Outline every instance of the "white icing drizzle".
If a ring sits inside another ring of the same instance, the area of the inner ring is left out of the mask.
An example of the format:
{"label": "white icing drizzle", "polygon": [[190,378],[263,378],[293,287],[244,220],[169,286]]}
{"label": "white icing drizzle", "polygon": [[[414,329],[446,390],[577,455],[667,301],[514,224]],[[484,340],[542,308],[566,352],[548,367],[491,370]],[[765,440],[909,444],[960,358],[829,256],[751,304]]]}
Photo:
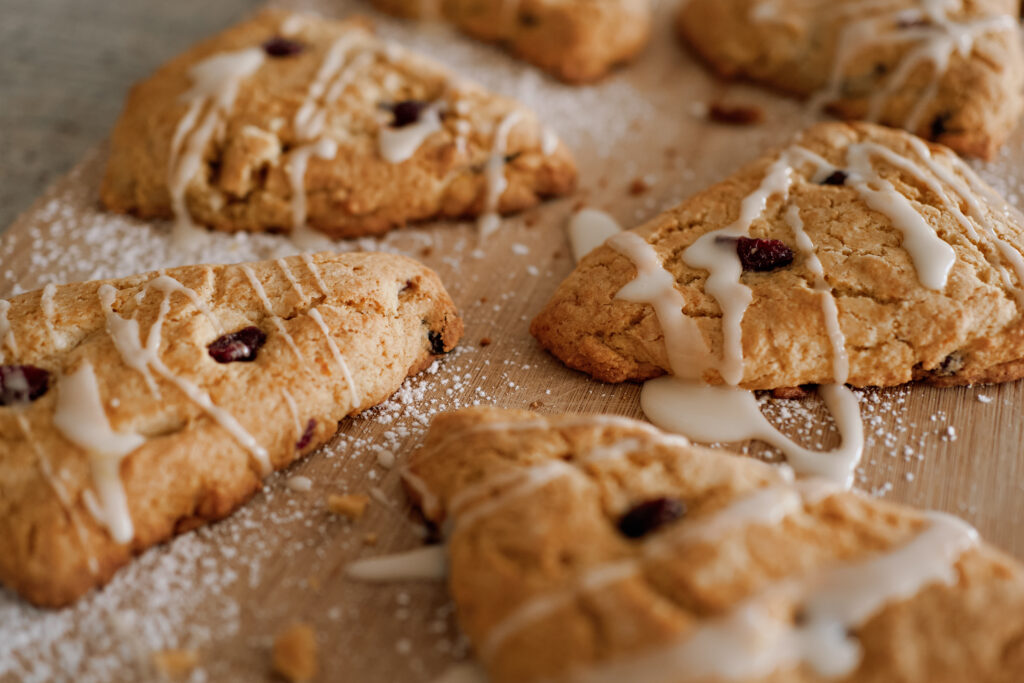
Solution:
{"label": "white icing drizzle", "polygon": [[965,59],[972,53],[977,38],[988,33],[1017,31],[1016,21],[1007,13],[966,22],[950,19],[950,13],[963,9],[963,0],[921,0],[916,8],[893,7],[890,3],[861,3],[851,8],[860,11],[889,7],[879,14],[865,17],[844,17],[829,78],[825,86],[811,101],[818,110],[828,103],[842,98],[847,69],[852,61],[867,51],[890,45],[909,45],[908,49],[882,86],[875,88],[869,99],[867,120],[878,121],[891,98],[902,91],[911,75],[917,72],[922,65],[931,64],[931,82],[912,107],[901,126],[915,132],[926,110],[937,94],[941,80],[947,72],[954,53]]}
{"label": "white icing drizzle", "polygon": [[819,390],[835,420],[842,439],[841,445],[832,451],[822,452],[804,448],[781,433],[763,416],[754,393],[731,386],[709,386],[672,377],[663,377],[646,382],[641,392],[641,406],[648,418],[659,427],[684,434],[698,441],[710,443],[743,441],[749,439],[761,440],[783,451],[789,463],[800,473],[821,476],[850,487],[864,446],[864,432],[856,395],[841,384],[822,385]]}
{"label": "white icing drizzle", "polygon": [[134,433],[116,433],[111,427],[103,407],[96,378],[91,363],[85,362],[78,370],[61,378],[58,384],[57,402],[53,420],[56,427],[66,438],[88,453],[94,485],[101,501],[102,517],[98,520],[108,528],[113,539],[119,543],[127,543],[134,537],[134,530],[126,496],[120,476],[120,465],[125,457],[145,443],[145,437]]}
{"label": "white icing drizzle", "polygon": [[329,297],[330,293],[328,290],[319,270],[310,254],[306,253],[301,256],[302,259],[308,270],[313,277],[321,294],[325,297]]}
{"label": "white icing drizzle", "polygon": [[304,428],[301,422],[295,400],[291,393],[286,389],[282,389],[282,395],[288,408],[293,420],[297,435],[300,436],[304,433]]}
{"label": "white icing drizzle", "polygon": [[441,104],[433,103],[422,110],[417,121],[398,128],[384,125],[379,130],[378,139],[380,156],[389,163],[396,164],[408,160],[419,149],[429,136],[443,129],[440,116]]}
{"label": "white icing drizzle", "polygon": [[54,327],[53,320],[55,314],[54,305],[54,297],[57,289],[56,285],[52,283],[48,283],[42,290],[40,301],[40,305],[44,318],[44,323],[53,342],[56,345],[58,341],[56,331]]}
{"label": "white icing drizzle", "polygon": [[344,80],[345,72],[345,64],[351,51],[356,45],[359,34],[353,31],[343,34],[330,46],[316,75],[310,84],[303,102],[295,113],[294,126],[297,136],[304,140],[314,140],[322,134],[326,116],[326,104],[331,99],[325,98],[332,81]]}
{"label": "white icing drizzle", "polygon": [[[597,683],[639,679],[653,683],[699,679],[758,679],[805,664],[822,677],[848,676],[858,667],[864,653],[859,641],[849,634],[883,609],[890,602],[912,598],[924,587],[937,584],[954,586],[958,579],[956,564],[963,553],[976,544],[978,535],[965,522],[946,515],[930,513],[928,526],[904,545],[867,559],[832,566],[800,581],[788,580],[770,586],[720,617],[702,623],[677,642],[634,657],[610,662],[580,675],[578,680]],[[780,605],[793,604],[804,617],[798,626]]]}
{"label": "white icing drizzle", "polygon": [[264,288],[253,270],[248,265],[242,264],[240,268],[246,276],[251,286],[257,294],[267,314],[271,316],[271,319],[277,329],[285,340],[289,347],[301,363],[305,364],[306,360],[294,339],[288,332],[280,317],[276,315]]}
{"label": "white icing drizzle", "polygon": [[306,294],[300,284],[291,271],[287,263],[283,258],[279,258],[275,262],[281,270],[302,302],[305,302],[306,298]]}
{"label": "white icing drizzle", "polygon": [[9,301],[0,298],[0,362],[4,361],[6,357],[4,351],[5,346],[14,356],[18,355],[18,349],[12,328],[9,322],[8,315],[11,305]]}
{"label": "white icing drizzle", "polygon": [[486,163],[484,172],[485,180],[485,196],[484,209],[478,221],[478,226],[481,237],[486,238],[500,227],[500,216],[497,211],[501,197],[509,184],[505,176],[505,158],[507,150],[509,136],[514,126],[520,121],[522,114],[519,110],[513,110],[500,121],[494,132],[491,155]]}
{"label": "white icing drizzle", "polygon": [[329,329],[320,312],[316,307],[309,310],[309,315],[319,327],[322,332],[328,346],[337,365],[342,372],[348,387],[352,404],[351,410],[357,409],[360,404],[360,400],[356,390],[354,379]]}
{"label": "white icing drizzle", "polygon": [[567,228],[574,260],[578,263],[582,258],[609,238],[622,232],[622,227],[613,217],[603,211],[590,208],[585,208],[572,215]]}
{"label": "white icing drizzle", "polygon": [[202,234],[191,217],[186,204],[186,191],[189,184],[201,170],[205,150],[220,128],[222,119],[232,108],[242,81],[257,71],[264,61],[264,52],[258,46],[237,51],[217,54],[191,67],[189,74],[193,85],[182,97],[189,102],[189,108],[178,124],[173,137],[168,172],[168,188],[175,220],[173,237],[180,244],[194,242],[197,236]]}
{"label": "white icing drizzle", "polygon": [[432,545],[404,552],[358,560],[347,565],[345,571],[347,577],[354,580],[366,582],[428,581],[441,581],[447,576],[447,560],[444,547],[440,545]]}
{"label": "white icing drizzle", "polygon": [[151,326],[143,346],[140,340],[137,320],[121,318],[112,308],[114,297],[113,288],[107,289],[101,286],[100,295],[106,318],[107,329],[126,365],[143,372],[152,388],[156,387],[148,373],[148,367],[174,385],[226,431],[256,459],[264,476],[272,469],[268,453],[230,413],[215,405],[207,393],[189,381],[176,375],[165,365],[159,356],[163,323],[170,309],[170,297],[173,292],[181,292],[182,288],[172,286],[161,278],[175,282],[172,278],[162,276],[147,283],[147,287],[153,286],[163,293],[157,318]]}
{"label": "white icing drizzle", "polygon": [[407,469],[403,469],[401,476],[404,483],[416,493],[419,499],[419,504],[426,517],[435,520],[441,511],[441,504],[439,499],[431,490],[424,480]]}
{"label": "white icing drizzle", "polygon": [[222,334],[224,331],[219,321],[204,303],[196,291],[184,285],[177,280],[165,274],[161,274],[147,283],[147,287],[167,294],[174,293],[181,293],[201,312],[218,334]]}
{"label": "white icing drizzle", "polygon": [[290,152],[287,163],[289,181],[291,186],[292,240],[301,246],[314,245],[322,238],[321,234],[311,228],[307,223],[307,201],[305,179],[309,159],[313,156],[326,160],[335,158],[338,148],[337,144],[334,140],[323,138],[315,142],[297,147]]}

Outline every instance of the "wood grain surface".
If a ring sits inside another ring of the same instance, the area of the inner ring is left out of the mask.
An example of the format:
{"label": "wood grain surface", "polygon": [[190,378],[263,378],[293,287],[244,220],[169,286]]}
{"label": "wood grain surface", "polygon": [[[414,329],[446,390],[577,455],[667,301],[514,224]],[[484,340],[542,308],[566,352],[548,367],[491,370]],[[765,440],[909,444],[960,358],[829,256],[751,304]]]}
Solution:
{"label": "wood grain surface", "polygon": [[[323,681],[426,681],[468,654],[442,584],[429,583],[369,585],[344,579],[345,564],[359,558],[417,547],[426,533],[401,492],[397,469],[379,465],[393,452],[400,463],[419,442],[431,414],[479,402],[551,412],[606,412],[639,417],[637,385],[605,385],[563,368],[528,336],[528,324],[572,266],[564,226],[572,207],[583,204],[607,210],[630,228],[785,140],[814,118],[797,103],[746,86],[717,84],[675,41],[668,28],[673,3],[661,4],[654,43],[638,63],[596,86],[576,89],[558,84],[489,47],[464,39],[441,27],[422,27],[377,16],[379,32],[440,59],[491,88],[516,96],[539,111],[575,152],[582,172],[578,195],[507,219],[498,233],[481,244],[472,223],[442,223],[411,228],[377,239],[337,243],[335,249],[384,249],[416,256],[439,272],[464,314],[467,332],[460,350],[410,382],[388,403],[344,424],[335,442],[269,481],[264,491],[231,518],[146,552],[108,586],[65,611],[34,611],[8,592],[0,592],[0,680],[154,680],[151,653],[168,648],[194,648],[200,659],[191,681],[270,680],[269,651],[274,635],[298,620],[317,630]],[[1024,420],[1024,385],[1019,382],[1000,386],[939,389],[917,386],[860,392],[869,440],[856,486],[889,499],[956,513],[976,525],[985,537],[1024,559]],[[168,244],[167,227],[102,213],[95,194],[106,155],[102,145],[34,204],[0,239],[0,297],[55,282],[119,275],[181,263],[246,260],[297,252],[286,238],[214,236],[201,248],[181,252]],[[837,437],[817,401],[765,401],[765,412],[806,443],[832,445]],[[1018,133],[996,163],[975,166],[1019,207],[1024,134]],[[764,124],[733,128],[708,122],[699,114],[703,104],[718,100],[763,108]],[[367,516],[352,523],[327,514],[325,495],[345,491],[374,494]],[[324,2],[314,8],[329,14],[368,13],[364,4]],[[285,482],[299,473],[314,481],[310,492],[293,492]],[[637,195],[630,186],[643,177],[651,188]]]}

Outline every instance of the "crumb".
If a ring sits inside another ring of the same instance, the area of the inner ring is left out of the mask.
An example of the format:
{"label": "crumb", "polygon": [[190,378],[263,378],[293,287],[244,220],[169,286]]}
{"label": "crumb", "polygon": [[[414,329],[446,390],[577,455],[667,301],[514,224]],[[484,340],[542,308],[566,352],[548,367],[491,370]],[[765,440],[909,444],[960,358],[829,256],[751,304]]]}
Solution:
{"label": "crumb", "polygon": [[479,303],[482,304],[486,304],[488,300],[487,297],[482,297],[479,299]]}
{"label": "crumb", "polygon": [[486,347],[492,344],[492,339],[489,337],[484,337],[480,339],[479,344],[480,347]]}
{"label": "crumb", "polygon": [[563,254],[561,250],[560,249],[556,249],[553,253],[553,258],[558,259],[562,258]]}
{"label": "crumb", "polygon": [[356,494],[346,494],[342,495],[334,494],[330,494],[327,498],[327,504],[328,510],[332,513],[355,520],[362,517],[370,500],[368,496]]}
{"label": "crumb", "polygon": [[529,409],[534,410],[538,409],[544,405],[542,401],[538,400],[535,400],[529,404]]}
{"label": "crumb", "polygon": [[578,212],[587,206],[583,200],[579,200],[573,204],[572,209],[572,213]]}
{"label": "crumb", "polygon": [[635,196],[643,194],[650,189],[650,185],[646,179],[641,177],[637,177],[629,184],[629,194]]}
{"label": "crumb", "polygon": [[428,257],[432,255],[433,251],[433,246],[424,246],[420,251],[420,256],[424,257]]}
{"label": "crumb", "polygon": [[372,532],[368,533],[363,536],[363,541],[364,545],[371,546],[375,546],[378,541],[378,534]]}
{"label": "crumb", "polygon": [[782,387],[772,390],[772,397],[778,399],[802,399],[808,397],[812,393],[805,388],[800,386],[795,387]]}
{"label": "crumb", "polygon": [[198,665],[198,654],[195,650],[185,649],[170,649],[152,653],[152,660],[157,669],[165,676],[172,679],[180,678],[189,674]]}
{"label": "crumb", "polygon": [[746,105],[735,105],[717,102],[710,105],[708,112],[708,118],[715,122],[733,125],[751,125],[761,123],[764,117],[763,111],[759,107]]}
{"label": "crumb", "polygon": [[316,676],[318,669],[317,659],[318,655],[315,633],[309,625],[296,623],[281,633],[275,638],[272,654],[274,671],[293,683],[308,681]]}
{"label": "crumb", "polygon": [[980,394],[975,397],[978,401],[984,404],[988,404],[992,402],[993,398],[987,395]]}
{"label": "crumb", "polygon": [[536,214],[531,214],[526,216],[524,220],[524,225],[527,227],[533,227],[538,223],[539,219]]}
{"label": "crumb", "polygon": [[289,478],[286,483],[287,486],[290,490],[298,492],[306,492],[311,490],[313,481],[307,477],[300,475],[296,475]]}

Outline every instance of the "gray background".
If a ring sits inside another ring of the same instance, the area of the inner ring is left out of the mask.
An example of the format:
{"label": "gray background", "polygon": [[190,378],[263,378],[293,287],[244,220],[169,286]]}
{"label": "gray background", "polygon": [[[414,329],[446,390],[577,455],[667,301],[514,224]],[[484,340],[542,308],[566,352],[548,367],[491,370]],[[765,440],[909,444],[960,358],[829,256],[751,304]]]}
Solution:
{"label": "gray background", "polygon": [[121,108],[123,98],[131,84],[198,39],[227,26],[262,3],[254,0],[0,0],[0,232],[37,197],[50,182],[74,165],[87,150],[107,135]]}

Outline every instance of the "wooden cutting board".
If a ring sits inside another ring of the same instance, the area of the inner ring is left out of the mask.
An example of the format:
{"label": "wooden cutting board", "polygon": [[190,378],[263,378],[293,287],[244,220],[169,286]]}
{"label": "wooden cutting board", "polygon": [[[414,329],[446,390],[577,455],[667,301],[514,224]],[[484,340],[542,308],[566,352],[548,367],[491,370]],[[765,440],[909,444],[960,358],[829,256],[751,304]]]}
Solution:
{"label": "wooden cutting board", "polygon": [[[425,532],[400,489],[398,471],[378,464],[394,453],[400,463],[419,442],[431,414],[478,403],[555,412],[606,412],[639,417],[637,385],[605,385],[568,370],[536,347],[527,325],[573,266],[564,229],[571,208],[584,204],[606,210],[630,228],[724,176],[768,147],[780,144],[814,118],[797,103],[746,86],[717,84],[675,41],[669,29],[674,2],[661,3],[653,43],[639,62],[595,87],[563,86],[501,53],[438,26],[419,26],[374,15],[381,33],[445,62],[486,86],[521,99],[550,123],[576,154],[582,174],[578,195],[506,219],[500,231],[482,244],[470,223],[430,224],[371,239],[337,243],[333,248],[397,251],[419,258],[438,271],[464,314],[467,332],[459,350],[404,386],[388,403],[344,424],[336,441],[269,481],[264,491],[231,518],[145,553],[103,590],[62,611],[33,610],[8,592],[0,592],[0,680],[155,680],[150,657],[161,649],[193,648],[200,656],[192,681],[269,680],[269,648],[275,634],[294,621],[310,623],[317,633],[324,681],[426,681],[468,654],[443,585],[434,583],[356,584],[343,578],[345,564],[357,558],[417,547]],[[1024,419],[1024,383],[947,390],[918,386],[862,392],[868,442],[857,486],[878,496],[962,515],[997,545],[1024,559]],[[196,251],[176,251],[167,240],[167,226],[105,214],[98,208],[97,189],[106,154],[102,145],[31,207],[0,239],[0,297],[58,282],[128,274],[185,263],[243,261],[297,252],[282,236],[216,236]],[[837,442],[830,421],[814,400],[800,402],[766,401],[765,413],[806,443],[828,447]],[[1016,205],[1021,205],[1024,134],[1021,130],[994,164],[974,166]],[[700,112],[712,100],[756,106],[765,112],[764,124],[732,128],[707,122]],[[339,521],[324,510],[325,495],[345,491],[374,494],[367,516],[356,522]],[[281,3],[339,16],[369,10],[362,3],[324,1],[320,3]],[[295,474],[313,479],[312,491],[294,493],[285,484]]]}

